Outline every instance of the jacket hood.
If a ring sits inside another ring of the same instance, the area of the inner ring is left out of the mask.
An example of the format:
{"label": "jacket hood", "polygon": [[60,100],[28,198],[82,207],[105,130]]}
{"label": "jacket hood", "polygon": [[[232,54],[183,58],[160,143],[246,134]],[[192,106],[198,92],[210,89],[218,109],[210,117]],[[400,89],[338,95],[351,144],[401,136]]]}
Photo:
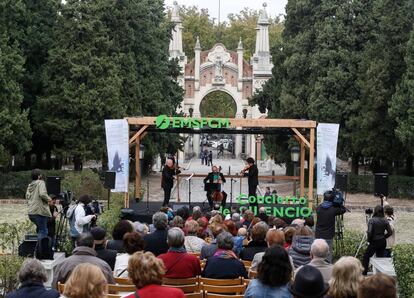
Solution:
{"label": "jacket hood", "polygon": [[76,255],[86,255],[97,256],[97,255],[96,251],[92,248],[85,246],[78,246],[73,250],[73,254]]}
{"label": "jacket hood", "polygon": [[294,236],[291,247],[290,248],[294,250],[298,253],[303,254],[309,254],[311,247],[312,244],[314,240],[314,237],[310,236]]}
{"label": "jacket hood", "polygon": [[29,193],[33,193],[41,181],[39,180],[35,180],[33,181],[29,184],[28,189],[27,189]]}

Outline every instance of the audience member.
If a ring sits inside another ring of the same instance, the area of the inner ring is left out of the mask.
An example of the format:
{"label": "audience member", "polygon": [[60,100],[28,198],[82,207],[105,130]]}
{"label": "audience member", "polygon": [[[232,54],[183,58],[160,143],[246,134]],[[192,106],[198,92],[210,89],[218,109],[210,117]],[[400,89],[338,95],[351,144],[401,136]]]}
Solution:
{"label": "audience member", "polygon": [[168,230],[168,236],[167,240],[169,247],[169,249],[167,253],[157,256],[163,261],[165,269],[165,277],[170,278],[189,278],[197,276],[201,274],[201,270],[200,263],[199,259],[194,255],[188,254],[184,246],[184,242],[185,238],[184,233],[181,229],[175,227]]}
{"label": "audience member", "polygon": [[224,231],[217,236],[217,249],[213,256],[208,258],[204,269],[201,276],[209,278],[226,279],[236,278],[241,276],[247,279],[247,272],[244,265],[238,258],[234,252],[232,251],[234,243],[233,240],[233,236],[229,233]]}
{"label": "audience member", "polygon": [[94,239],[91,233],[82,233],[76,240],[75,244],[76,246],[74,250],[72,255],[54,267],[54,272],[53,276],[52,287],[56,289],[58,282],[65,283],[76,266],[83,263],[89,263],[98,266],[102,271],[105,276],[108,283],[112,284],[114,283],[114,279],[112,275],[112,270],[108,263],[96,257],[97,253],[94,249]]}
{"label": "audience member", "polygon": [[277,229],[284,229],[288,226],[286,222],[282,219],[280,218],[274,218],[270,224],[273,227]]}
{"label": "audience member", "polygon": [[249,243],[248,233],[246,228],[242,227],[238,229],[238,234],[237,234],[238,236],[243,238],[243,240],[242,245],[245,246]]}
{"label": "audience member", "polygon": [[389,205],[385,205],[384,207],[384,211],[385,217],[388,221],[391,228],[392,232],[391,236],[386,239],[386,247],[384,255],[384,257],[391,257],[392,247],[394,246],[395,242],[395,221],[394,208]]}
{"label": "audience member", "polygon": [[295,225],[298,226],[299,231],[302,227],[306,226],[305,225],[305,220],[300,218],[298,218],[294,219],[291,223],[291,225]]}
{"label": "audience member", "polygon": [[[250,282],[244,296],[246,298],[290,298],[291,296],[288,288],[288,284],[292,276],[292,268],[288,254],[282,246],[277,245],[268,248],[262,257],[264,258],[259,265],[257,278],[250,281]],[[276,231],[282,233],[281,231]]]}
{"label": "audience member", "polygon": [[53,289],[49,290],[45,288],[44,284],[47,280],[47,275],[45,270],[42,264],[36,259],[26,259],[23,263],[18,273],[18,278],[20,285],[18,289],[10,293],[5,296],[7,298],[57,298],[60,296],[59,292]]}
{"label": "audience member", "polygon": [[112,240],[107,241],[107,249],[111,249],[115,250],[119,253],[125,253],[125,250],[123,246],[123,238],[126,233],[130,233],[134,231],[134,227],[133,226],[129,221],[125,220],[122,220],[116,224],[113,230],[112,235]]}
{"label": "audience member", "polygon": [[294,282],[290,285],[289,290],[293,296],[293,298],[320,298],[324,297],[329,288],[328,284],[324,283],[322,275],[318,269],[312,266],[305,265],[296,274]]}
{"label": "audience member", "polygon": [[234,246],[233,249],[236,254],[239,255],[243,247],[243,243],[244,237],[240,236],[237,235],[237,229],[235,223],[231,220],[225,220],[224,222],[224,226],[227,231],[231,234],[232,234],[234,242]]}
{"label": "audience member", "polygon": [[176,215],[172,220],[170,223],[170,227],[176,227],[182,229],[184,228],[184,221],[182,217],[178,215]]}
{"label": "audience member", "polygon": [[262,206],[262,207],[259,208],[258,216],[260,219],[262,221],[266,223],[268,222],[268,216],[266,212],[266,208]]}
{"label": "audience member", "polygon": [[163,261],[157,258],[150,252],[136,252],[130,257],[128,264],[128,274],[133,283],[136,287],[137,291],[125,297],[126,298],[134,298],[138,297],[143,298],[185,298],[184,292],[180,289],[162,286],[162,278],[165,272]]}
{"label": "audience member", "polygon": [[292,226],[288,226],[284,228],[283,231],[285,235],[285,241],[284,248],[287,250],[289,250],[290,246],[291,246],[294,235],[297,233],[297,229],[294,227]]}
{"label": "audience member", "polygon": [[264,252],[268,246],[265,240],[266,234],[268,230],[268,228],[267,224],[263,222],[258,222],[260,223],[255,224],[252,229],[252,241],[250,241],[246,247],[244,247],[240,253],[240,258],[243,260],[253,261],[254,255],[260,252]]}
{"label": "audience member", "polygon": [[126,233],[123,239],[123,245],[126,253],[117,254],[114,270],[114,276],[119,277],[128,278],[127,266],[128,268],[128,261],[131,255],[138,251],[144,250],[144,242],[140,234],[136,232]]}
{"label": "audience member", "polygon": [[242,227],[242,223],[240,221],[240,214],[236,212],[231,215],[231,220],[235,223],[237,230]]}
{"label": "audience member", "polygon": [[141,237],[142,237],[149,233],[149,226],[148,228],[147,224],[137,221],[133,223],[134,230],[138,233],[139,233]]}
{"label": "audience member", "polygon": [[212,256],[213,256],[217,249],[217,236],[224,231],[224,226],[220,224],[216,224],[211,227],[212,231],[213,238],[210,244],[206,245],[203,246],[201,250],[200,259],[206,259]]}
{"label": "audience member", "polygon": [[309,264],[311,260],[310,249],[311,251],[311,246],[314,240],[313,232],[309,227],[303,226],[297,234],[293,238],[292,244],[289,249],[289,254],[292,258],[295,268],[305,265]]}
{"label": "audience member", "polygon": [[[285,241],[284,233],[282,231],[274,229],[270,229],[266,234],[266,242],[269,248],[277,245],[283,246]],[[257,271],[258,267],[262,260],[263,256],[266,252],[259,252],[254,255],[250,269],[253,271]]]}
{"label": "audience member", "polygon": [[104,228],[100,227],[95,227],[91,229],[91,233],[94,239],[94,248],[97,254],[97,257],[103,260],[108,263],[112,270],[114,269],[117,252],[116,250],[108,249],[106,247],[106,231]]}
{"label": "audience member", "polygon": [[249,230],[251,225],[254,218],[254,214],[250,209],[246,209],[248,210],[245,210],[243,215],[242,224],[245,228]]}
{"label": "audience member", "polygon": [[185,222],[185,229],[187,233],[187,235],[185,238],[185,248],[187,252],[196,253],[200,253],[203,246],[207,243],[202,239],[197,236],[197,234],[199,230],[199,226],[196,220],[190,220]]}
{"label": "audience member", "polygon": [[197,234],[198,237],[206,241],[207,240],[212,237],[212,235],[211,231],[208,226],[208,222],[206,219],[200,218],[197,221],[198,225],[199,223],[199,228]]}
{"label": "audience member", "polygon": [[168,251],[167,237],[167,233],[168,219],[166,214],[162,212],[156,212],[152,218],[153,224],[156,230],[150,234],[144,235],[144,240],[146,244],[146,250],[151,252],[157,256]]}
{"label": "audience member", "polygon": [[187,206],[182,206],[184,207],[179,208],[176,213],[176,215],[181,217],[185,222],[187,219],[190,215],[190,214],[189,210]]}
{"label": "audience member", "polygon": [[[360,261],[354,257],[346,256],[347,257],[342,257],[334,264],[331,278],[329,282],[330,287],[328,293],[327,298],[356,298],[358,289],[361,282],[363,278],[362,271],[363,273],[363,268]],[[376,298],[374,295],[372,298]]]}
{"label": "audience member", "polygon": [[107,297],[108,291],[108,285],[104,275],[99,267],[95,265],[87,263],[83,263],[76,266],[70,276],[65,285],[65,288],[63,294],[63,298],[103,298]]}
{"label": "audience member", "polygon": [[397,298],[397,292],[395,279],[382,273],[379,273],[366,278],[360,283],[357,298]]}

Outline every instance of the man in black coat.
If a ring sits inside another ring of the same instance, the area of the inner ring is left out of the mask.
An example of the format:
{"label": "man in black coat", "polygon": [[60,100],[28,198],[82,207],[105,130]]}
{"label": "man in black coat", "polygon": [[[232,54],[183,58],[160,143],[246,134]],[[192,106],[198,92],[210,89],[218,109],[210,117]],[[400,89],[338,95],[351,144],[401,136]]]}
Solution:
{"label": "man in black coat", "polygon": [[145,235],[143,238],[146,245],[145,247],[145,251],[150,251],[156,256],[167,252],[169,248],[167,241],[168,232],[167,227],[168,229],[168,219],[167,214],[161,212],[157,212],[153,215],[152,220],[153,224],[156,230],[150,234]]}
{"label": "man in black coat", "polygon": [[164,197],[163,206],[168,206],[171,195],[171,191],[173,187],[174,181],[174,175],[176,175],[180,173],[180,171],[175,168],[173,160],[169,159],[168,158],[162,172],[161,185],[164,191]]}
{"label": "man in black coat", "polygon": [[226,181],[225,177],[224,176],[219,170],[217,166],[213,166],[212,168],[212,172],[211,172],[206,176],[204,180],[204,184],[209,183],[210,185],[206,188],[207,192],[207,198],[211,209],[213,208],[213,204],[212,195],[214,191],[214,190],[221,191],[221,183],[225,183]]}
{"label": "man in black coat", "polygon": [[246,177],[248,177],[248,194],[249,198],[253,195],[256,199],[254,203],[250,203],[250,206],[256,206],[256,212],[254,213],[257,213],[258,205],[256,194],[258,183],[258,169],[253,158],[250,157],[245,160],[248,164],[248,168],[241,172]]}
{"label": "man in black coat", "polygon": [[105,245],[106,239],[106,230],[103,228],[98,226],[91,229],[91,233],[94,239],[94,248],[97,254],[98,258],[103,260],[108,263],[112,270],[114,270],[115,260],[116,262],[117,251],[112,249],[107,249]]}

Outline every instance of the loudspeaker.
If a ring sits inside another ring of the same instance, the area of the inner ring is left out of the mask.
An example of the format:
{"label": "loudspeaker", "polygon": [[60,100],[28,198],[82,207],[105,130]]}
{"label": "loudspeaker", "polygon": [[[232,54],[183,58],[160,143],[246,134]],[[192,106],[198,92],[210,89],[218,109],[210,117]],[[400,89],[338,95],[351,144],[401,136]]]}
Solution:
{"label": "loudspeaker", "polygon": [[105,176],[104,187],[107,189],[115,189],[115,185],[116,173],[115,171],[107,171],[105,172]]}
{"label": "loudspeaker", "polygon": [[49,176],[47,177],[46,178],[46,184],[47,192],[50,196],[52,194],[56,196],[59,196],[61,192],[61,177],[53,176]]}
{"label": "loudspeaker", "polygon": [[344,172],[340,173],[336,173],[336,179],[335,188],[340,190],[341,191],[345,192],[347,191],[348,183],[348,173]]}
{"label": "loudspeaker", "polygon": [[18,255],[21,257],[34,257],[37,243],[37,235],[35,234],[31,235],[25,235],[25,238],[18,248]]}
{"label": "loudspeaker", "polygon": [[375,177],[374,182],[374,194],[380,196],[378,195],[388,196],[388,173],[375,173],[374,176]]}

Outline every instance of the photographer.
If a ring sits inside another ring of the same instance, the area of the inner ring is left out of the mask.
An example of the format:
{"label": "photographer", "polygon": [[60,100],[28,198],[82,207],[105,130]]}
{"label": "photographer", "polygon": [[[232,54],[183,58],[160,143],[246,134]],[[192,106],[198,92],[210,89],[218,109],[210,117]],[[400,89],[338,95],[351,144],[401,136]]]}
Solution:
{"label": "photographer", "polygon": [[92,198],[87,195],[82,195],[79,199],[76,205],[75,205],[68,209],[67,215],[70,225],[70,234],[73,241],[75,241],[78,236],[82,233],[90,231],[90,225],[92,221],[96,219],[96,214],[87,214],[88,205],[92,202]]}
{"label": "photographer", "polygon": [[[335,222],[336,216],[344,214],[346,212],[346,208],[343,205],[343,199],[342,194],[336,191],[328,191],[324,193],[324,201],[316,208],[317,220],[315,234],[315,239],[325,239],[329,246],[329,252],[328,261],[331,262],[332,260],[332,253],[333,239],[335,235]],[[339,200],[335,200],[336,196]]]}
{"label": "photographer", "polygon": [[363,275],[367,275],[370,259],[375,253],[378,258],[384,257],[386,246],[386,239],[391,236],[393,232],[389,223],[384,214],[384,210],[382,206],[377,205],[374,210],[373,217],[369,220],[368,225],[367,236],[367,240],[369,244],[363,258],[363,262],[364,270]]}

